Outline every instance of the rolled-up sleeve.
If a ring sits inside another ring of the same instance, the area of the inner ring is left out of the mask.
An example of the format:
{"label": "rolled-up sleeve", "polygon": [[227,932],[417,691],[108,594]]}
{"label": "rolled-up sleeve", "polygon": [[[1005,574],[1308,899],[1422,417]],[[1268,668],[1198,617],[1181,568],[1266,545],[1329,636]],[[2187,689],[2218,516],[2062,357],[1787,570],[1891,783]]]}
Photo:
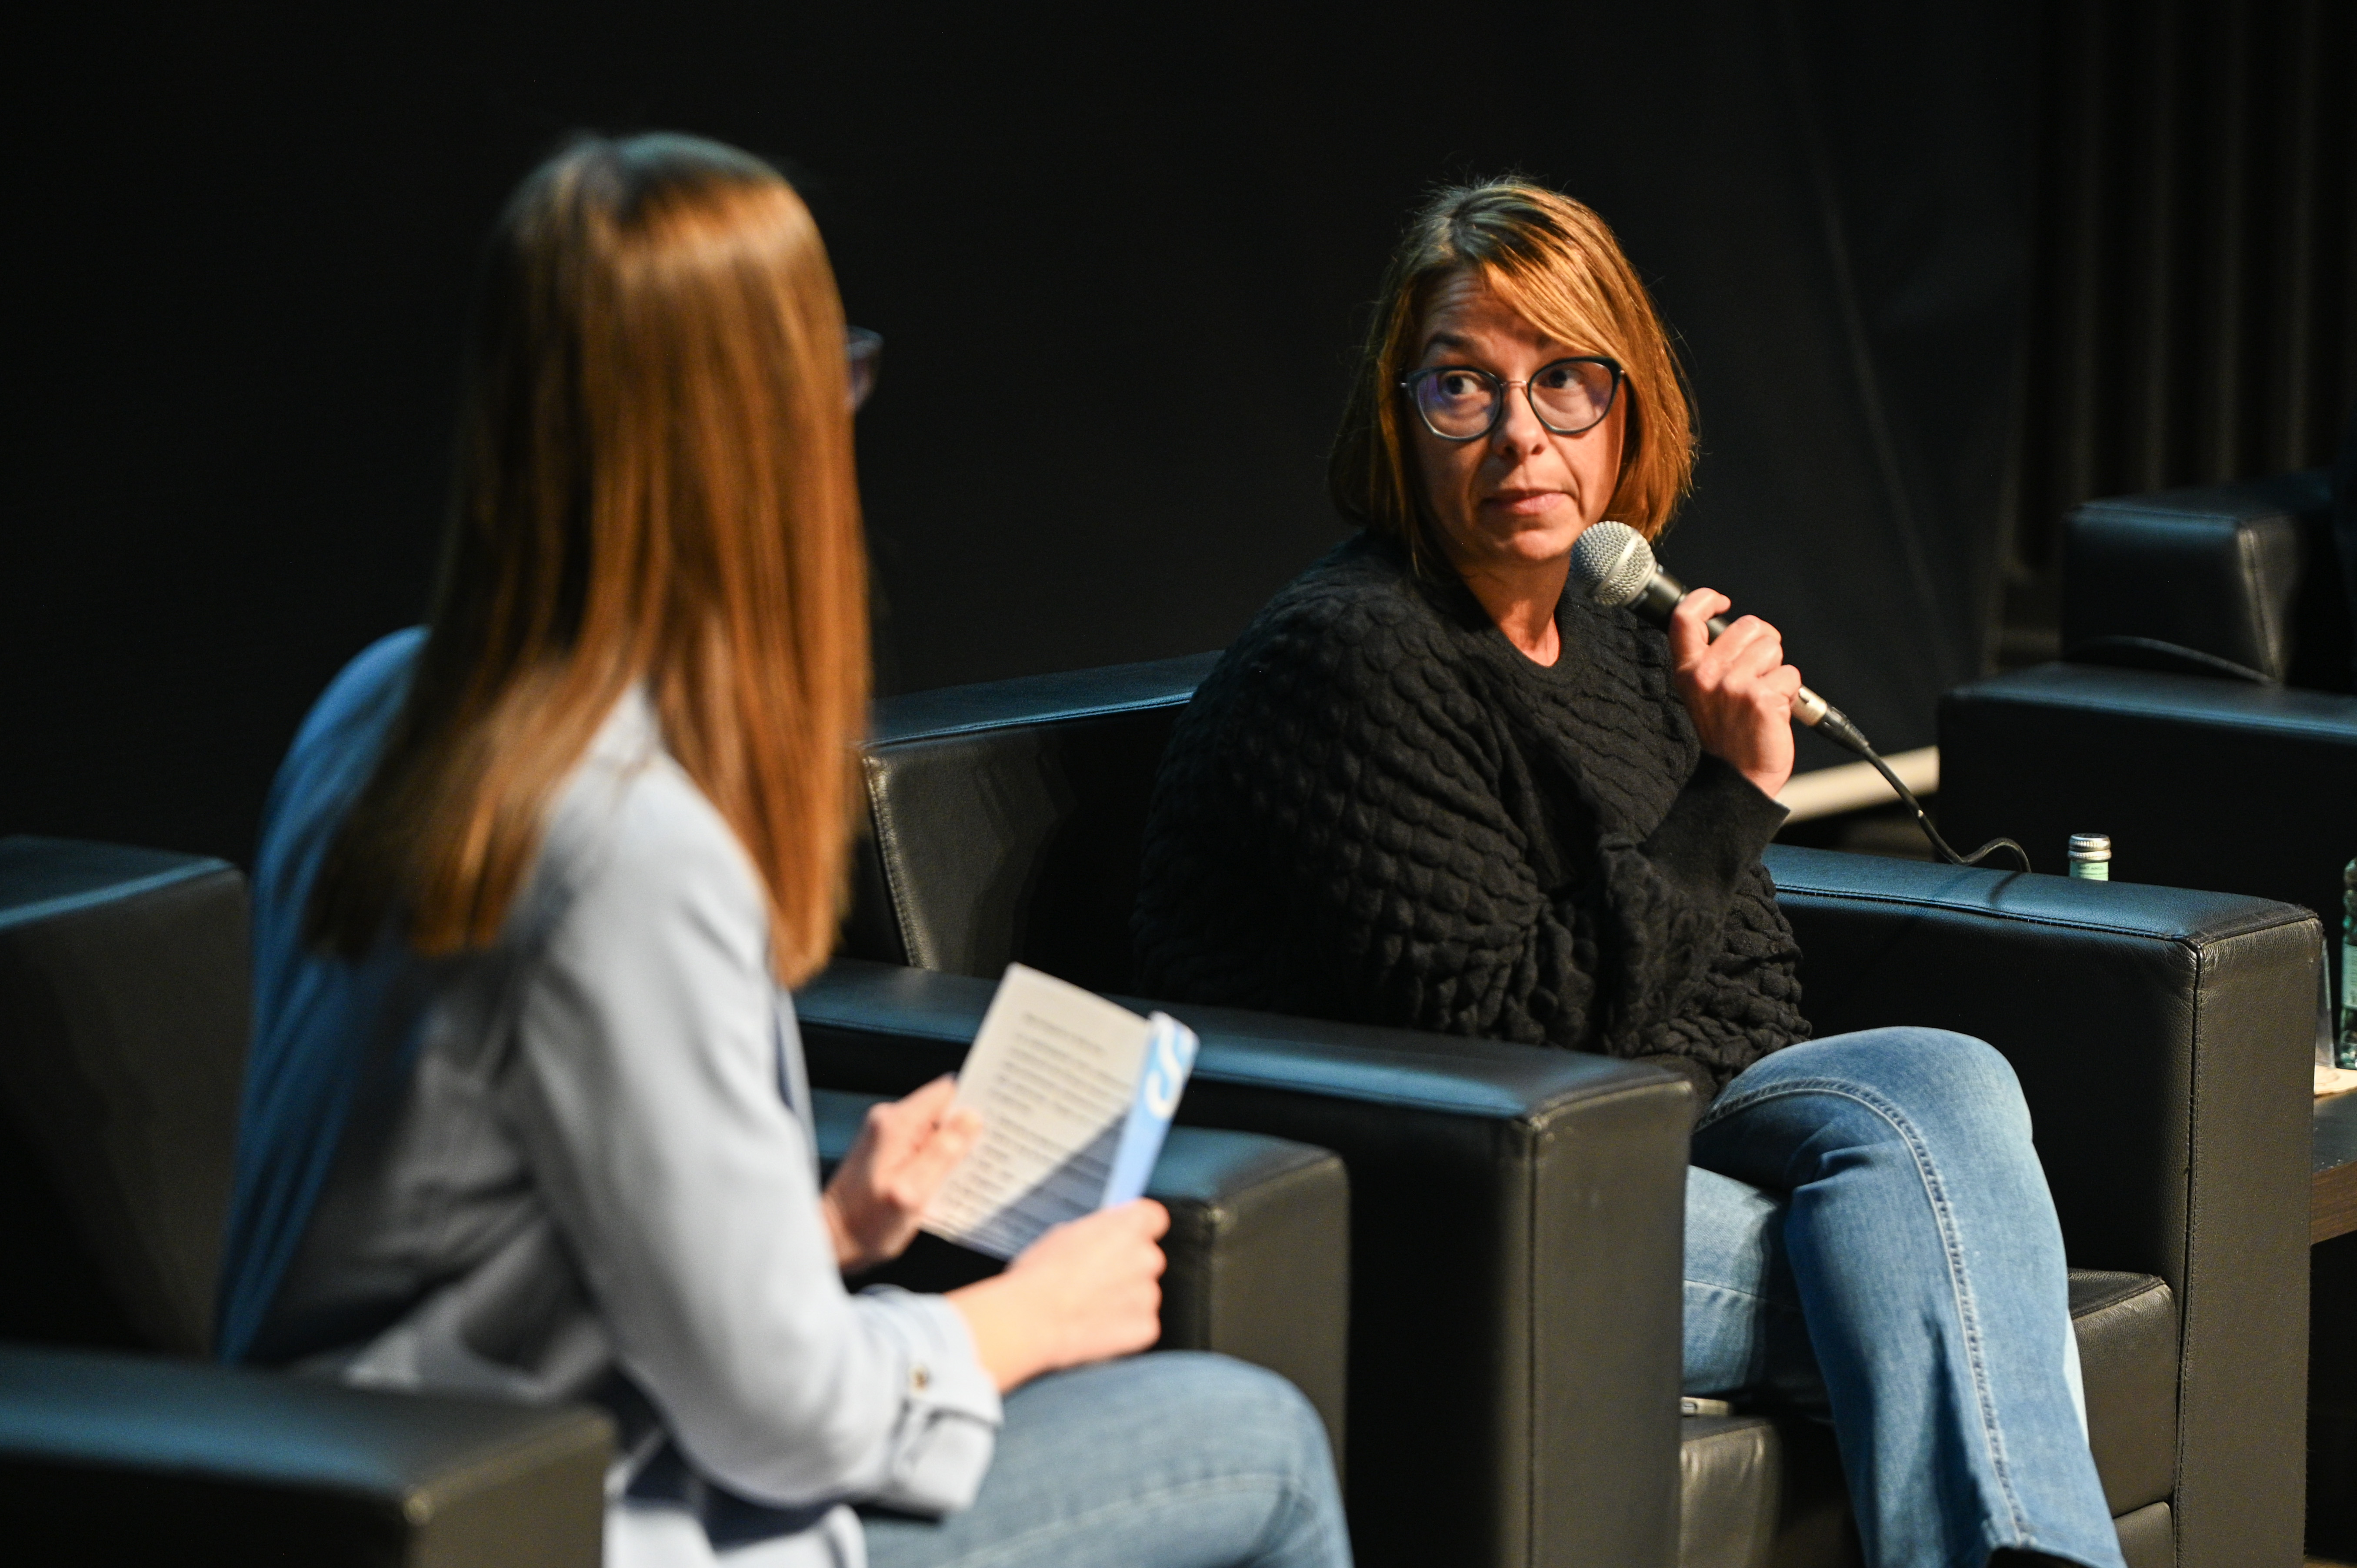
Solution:
{"label": "rolled-up sleeve", "polygon": [[991,1460],[1002,1407],[962,1316],[947,1300],[895,1291],[845,1292],[819,1205],[815,1162],[803,1124],[780,1097],[779,1051],[796,1048],[768,961],[766,902],[750,864],[716,812],[668,758],[658,758],[605,799],[577,788],[555,815],[529,903],[538,928],[518,991],[509,1099],[533,1167],[626,1371],[660,1410],[671,1435],[700,1474],[742,1497],[780,1507],[872,1499],[915,1512],[948,1512],[970,1503]]}
{"label": "rolled-up sleeve", "polygon": [[888,1286],[872,1288],[855,1299],[855,1305],[868,1311],[876,1329],[899,1342],[907,1369],[901,1392],[899,1429],[889,1442],[890,1467],[881,1484],[865,1496],[912,1513],[946,1513],[969,1505],[992,1456],[1000,1405],[995,1381],[979,1363],[963,1317],[942,1296],[916,1294]]}

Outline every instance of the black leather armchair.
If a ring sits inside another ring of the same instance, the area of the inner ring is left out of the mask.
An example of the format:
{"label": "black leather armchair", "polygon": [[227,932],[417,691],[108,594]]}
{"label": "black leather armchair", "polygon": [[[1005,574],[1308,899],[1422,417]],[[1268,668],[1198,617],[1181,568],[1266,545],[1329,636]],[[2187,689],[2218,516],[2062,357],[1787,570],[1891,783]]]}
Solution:
{"label": "black leather armchair", "polygon": [[324,1564],[434,1563],[593,1568],[598,1560],[611,1423],[589,1409],[528,1410],[476,1401],[390,1395],[206,1365],[247,1034],[247,902],[243,876],[216,860],[111,845],[15,836],[0,842],[0,1513],[27,1561],[296,1561]]}
{"label": "black leather armchair", "polygon": [[[1680,1226],[1690,1091],[1658,1069],[1587,1057],[1241,1012],[1173,1005],[1204,1041],[1179,1121],[1291,1138],[1338,1152],[1349,1168],[1352,1202],[1348,1494],[1359,1558],[1366,1563],[1666,1564],[1676,1550]],[[1004,964],[1016,959],[1104,992],[1123,992],[1146,798],[1171,721],[1211,661],[1199,658],[910,695],[879,704],[866,768],[875,833],[863,854],[843,959],[796,997],[816,1080],[899,1093],[959,1060]]]}
{"label": "black leather armchair", "polygon": [[[1943,781],[1938,811],[1950,837],[1971,843],[2001,833],[2027,842],[2041,864],[2058,865],[2067,833],[2103,831],[2115,838],[2114,876],[2128,881],[2228,890],[2303,904],[2339,926],[2343,867],[2357,852],[2357,714],[2349,595],[2357,564],[2341,558],[2352,520],[2334,521],[2328,475],[2318,470],[2228,485],[2099,500],[2080,508],[2066,522],[2062,660],[1968,684],[1943,698],[1939,721]],[[2341,1236],[2319,1250],[2313,1290],[2311,1526],[2322,1555],[2345,1556],[2357,1532],[2346,1456],[2357,1444],[2357,1362],[2337,1326],[2357,1312],[2349,1262],[2357,1237]]]}
{"label": "black leather armchair", "polygon": [[2297,1563],[2300,1558],[2309,1062],[2319,940],[2314,917],[2292,906],[2240,897],[2026,876],[1779,847],[1769,863],[1803,947],[1806,1009],[1821,1035],[1904,1020],[1955,1029],[1996,1043],[2020,1077],[2065,1236],[2095,1455],[2132,1563]]}
{"label": "black leather armchair", "polygon": [[[274,1550],[302,1563],[594,1565],[599,1555],[610,1423],[587,1407],[548,1410],[350,1390],[300,1379],[199,1364],[208,1349],[248,1027],[245,880],[221,861],[109,845],[16,836],[0,840],[0,1493],[13,1541],[55,1534],[82,1561],[157,1546],[203,1560],[255,1560]],[[1350,1192],[1340,1161],[1323,1149],[1250,1133],[1178,1129],[1148,1186],[1171,1208],[1163,1344],[1224,1350],[1285,1371],[1312,1397],[1342,1447]],[[935,1242],[891,1276],[920,1286],[949,1284],[974,1257]],[[820,1094],[821,1152],[840,1157],[864,1106],[855,1096]]]}
{"label": "black leather armchair", "polygon": [[2116,879],[2247,893],[2338,915],[2343,866],[2357,852],[2357,696],[2351,690],[2351,627],[2332,534],[2327,478],[2320,469],[2265,480],[2093,502],[2076,510],[2066,525],[2062,660],[1973,682],[1943,697],[1939,717],[1943,831],[1960,843],[2007,834],[2028,845],[2036,864],[2061,870],[2065,841],[2073,832],[2112,834]]}
{"label": "black leather armchair", "polygon": [[[1843,1562],[1853,1553],[1838,1474],[1822,1432],[1760,1414],[1678,1419],[1678,1289],[1687,1090],[1652,1069],[1585,1056],[1231,1010],[1175,1006],[1205,1040],[1181,1121],[1294,1136],[1340,1154],[1354,1192],[1348,1502],[1364,1563],[1753,1564]],[[1779,848],[1769,862],[1803,941],[1809,1012],[1822,1033],[1900,1021],[1960,1028],[1996,1043],[2023,1076],[2067,1235],[2096,1455],[2132,1563],[2297,1563],[2306,1066],[2318,929],[2305,911],[2248,898],[2087,884]],[[881,703],[866,767],[874,829],[841,959],[798,997],[813,1060],[835,1081],[897,1092],[957,1059],[1003,964],[1016,959],[1116,993],[1127,984],[1127,924],[1148,787],[1170,725],[1210,660],[1198,658],[917,694]]]}

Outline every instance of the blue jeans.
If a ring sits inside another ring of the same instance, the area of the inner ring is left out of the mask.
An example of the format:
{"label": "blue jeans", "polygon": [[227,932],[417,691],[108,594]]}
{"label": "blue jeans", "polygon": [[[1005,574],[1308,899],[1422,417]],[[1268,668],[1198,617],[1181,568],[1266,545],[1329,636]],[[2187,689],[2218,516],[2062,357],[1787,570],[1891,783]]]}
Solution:
{"label": "blue jeans", "polygon": [[871,1568],[1348,1568],[1351,1555],[1325,1430],[1306,1398],[1274,1373],[1219,1356],[1166,1351],[1037,1379],[1009,1395],[995,1456],[973,1507],[937,1521],[875,1512],[864,1517]]}
{"label": "blue jeans", "polygon": [[1737,1078],[1696,1126],[1689,1179],[1684,1299],[1684,1387],[1690,1395],[1737,1395],[1832,1417],[1867,1563],[1981,1567],[1998,1548],[2040,1552],[2100,1568],[2123,1563],[2087,1442],[2061,1238],[2014,1072],[1996,1050],[1970,1037],[1928,1028],[1884,1028],[1798,1045],[1761,1059]]}

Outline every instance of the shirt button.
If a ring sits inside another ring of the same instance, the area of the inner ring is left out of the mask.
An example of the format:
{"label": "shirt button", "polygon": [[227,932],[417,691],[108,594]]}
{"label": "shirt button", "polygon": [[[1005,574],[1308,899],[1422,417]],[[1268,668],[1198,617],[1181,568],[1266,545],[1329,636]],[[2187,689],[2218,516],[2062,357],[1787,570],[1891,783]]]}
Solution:
{"label": "shirt button", "polygon": [[930,1381],[930,1374],[927,1367],[920,1363],[910,1366],[909,1381],[912,1391],[921,1393],[928,1389]]}

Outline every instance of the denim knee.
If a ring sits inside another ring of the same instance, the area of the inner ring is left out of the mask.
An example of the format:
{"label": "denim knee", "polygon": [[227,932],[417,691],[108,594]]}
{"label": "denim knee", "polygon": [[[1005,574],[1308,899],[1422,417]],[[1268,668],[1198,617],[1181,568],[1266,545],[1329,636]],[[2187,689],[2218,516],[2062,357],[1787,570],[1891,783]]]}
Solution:
{"label": "denim knee", "polygon": [[1782,1200],[1749,1183],[1695,1165],[1687,1169],[1684,1254],[1686,1283],[1763,1298],[1792,1299],[1790,1286],[1781,1269]]}
{"label": "denim knee", "polygon": [[1921,1128],[1941,1127],[1973,1137],[2028,1140],[2031,1129],[2028,1107],[2011,1063],[1991,1045],[1972,1036],[1938,1028],[1901,1026],[1871,1029],[1801,1043],[1760,1060],[1735,1079],[1702,1121],[1706,1126],[1751,1103],[1804,1085],[1846,1090],[1884,1104],[1903,1120]]}
{"label": "denim knee", "polygon": [[1911,1098],[1927,1103],[1909,1107],[2016,1129],[2026,1136],[2030,1122],[2018,1076],[2008,1059],[1994,1047],[1977,1037],[1948,1030],[1917,1027],[1900,1027],[1868,1032],[1895,1036],[1894,1045],[1907,1053],[1905,1073]]}
{"label": "denim knee", "polygon": [[1317,1409],[1296,1386],[1277,1373],[1226,1356],[1200,1351],[1162,1351],[1137,1359],[1136,1365],[1163,1385],[1174,1409],[1188,1428],[1224,1452],[1227,1463],[1238,1471],[1281,1475],[1320,1488],[1332,1463],[1327,1433]]}

